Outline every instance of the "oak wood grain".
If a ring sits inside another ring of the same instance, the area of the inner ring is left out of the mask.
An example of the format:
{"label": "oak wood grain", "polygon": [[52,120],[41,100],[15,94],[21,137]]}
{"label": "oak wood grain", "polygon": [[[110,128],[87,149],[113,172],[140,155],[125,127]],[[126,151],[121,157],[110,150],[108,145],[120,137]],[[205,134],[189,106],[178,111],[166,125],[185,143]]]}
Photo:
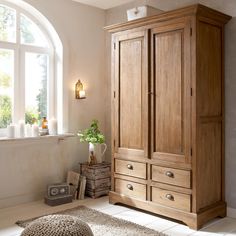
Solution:
{"label": "oak wood grain", "polygon": [[178,154],[182,154],[184,151],[183,139],[184,141],[183,120],[183,93],[182,89],[183,85],[182,68],[182,31],[171,31],[173,32],[155,34],[154,38],[155,50],[155,69],[154,67],[155,75],[155,129],[155,152],[165,152]]}
{"label": "oak wood grain", "polygon": [[190,188],[191,186],[191,175],[190,171],[184,170],[179,170],[177,169],[164,167],[160,166],[152,165],[151,174],[152,172],[152,180],[155,181],[170,184],[186,188]]}
{"label": "oak wood grain", "polygon": [[120,129],[120,147],[123,147],[131,149],[144,149],[143,143],[143,139],[142,106],[142,78],[141,80],[142,72],[142,38],[137,38],[139,39],[128,40],[120,42],[120,54],[119,58],[120,64],[120,94],[119,92],[120,100],[120,111],[119,115]]}
{"label": "oak wood grain", "polygon": [[110,192],[109,195],[109,202],[112,204],[121,203],[148,211],[164,216],[176,219],[185,223],[191,228],[195,230],[199,230],[206,222],[218,216],[223,217],[226,215],[226,206],[225,202],[219,202],[200,212],[198,214],[181,210],[166,206],[162,205],[163,204],[154,203],[150,201],[149,202],[138,199],[131,198],[114,192]]}
{"label": "oak wood grain", "polygon": [[157,187],[152,187],[152,193],[151,198],[153,202],[154,202],[178,209],[190,212],[191,206],[191,196],[187,194],[180,193],[164,189],[156,188]]}
{"label": "oak wood grain", "polygon": [[142,163],[131,161],[122,160],[116,159],[115,162],[115,172],[119,174],[127,175],[139,178],[146,179],[147,179],[147,168],[146,163]]}
{"label": "oak wood grain", "polygon": [[[231,17],[202,5],[195,5],[154,16],[105,28],[112,33],[112,92],[113,96],[112,101],[112,191],[110,195],[110,202],[114,203],[119,202],[123,203],[180,220],[184,222],[192,228],[198,229],[207,221],[217,216],[225,217],[226,205],[224,201],[224,26]],[[136,171],[126,170],[125,163],[134,163]],[[164,174],[168,171],[172,171],[175,178],[171,178]],[[170,193],[175,201],[170,196],[166,197]]]}
{"label": "oak wood grain", "polygon": [[231,19],[231,16],[225,14],[216,10],[212,9],[200,4],[196,4],[194,5],[188,6],[159,14],[154,16],[147,17],[124,23],[117,24],[109,26],[104,27],[104,29],[108,30],[110,32],[117,32],[134,28],[146,26],[144,25],[150,25],[154,23],[166,21],[170,21],[170,20],[182,17],[190,16],[198,14],[198,15],[206,17],[224,25],[225,24]]}
{"label": "oak wood grain", "polygon": [[151,54],[152,82],[151,87],[153,90],[153,97],[151,107],[151,129],[152,131],[151,136],[152,140],[151,155],[152,159],[158,159],[168,161],[184,163],[190,163],[191,159],[190,154],[191,150],[190,137],[190,104],[191,100],[190,87],[190,18],[182,18],[181,21],[167,25],[163,22],[163,26],[156,27],[151,30]]}
{"label": "oak wood grain", "polygon": [[114,116],[113,120],[115,126],[113,135],[114,139],[114,153],[121,153],[124,155],[137,155],[141,159],[147,156],[148,142],[147,138],[148,122],[148,98],[147,53],[147,32],[140,30],[129,32],[123,32],[122,34],[114,35],[113,47],[114,73],[113,87],[114,91]]}
{"label": "oak wood grain", "polygon": [[115,179],[115,191],[118,193],[135,198],[137,198],[141,200],[146,200],[146,185],[141,184],[130,181],[119,179]]}
{"label": "oak wood grain", "polygon": [[176,192],[178,192],[190,195],[192,194],[192,189],[186,188],[181,187],[177,186],[164,183],[157,182],[151,181],[151,182],[150,186],[153,187],[155,187],[168,190]]}

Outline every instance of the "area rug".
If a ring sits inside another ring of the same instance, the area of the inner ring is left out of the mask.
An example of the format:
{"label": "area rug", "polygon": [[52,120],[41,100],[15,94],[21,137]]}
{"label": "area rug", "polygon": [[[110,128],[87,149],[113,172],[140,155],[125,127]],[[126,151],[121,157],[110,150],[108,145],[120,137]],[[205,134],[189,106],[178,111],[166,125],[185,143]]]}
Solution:
{"label": "area rug", "polygon": [[[55,213],[56,214],[61,214],[75,216],[81,220],[89,224],[93,232],[94,236],[147,236],[145,235],[152,236],[163,236],[165,235],[156,231],[140,225],[124,220],[116,218],[93,209],[88,208],[84,206],[78,206],[78,207]],[[34,220],[38,218],[34,218],[29,220],[19,221],[16,222],[17,225],[24,228],[30,224]]]}

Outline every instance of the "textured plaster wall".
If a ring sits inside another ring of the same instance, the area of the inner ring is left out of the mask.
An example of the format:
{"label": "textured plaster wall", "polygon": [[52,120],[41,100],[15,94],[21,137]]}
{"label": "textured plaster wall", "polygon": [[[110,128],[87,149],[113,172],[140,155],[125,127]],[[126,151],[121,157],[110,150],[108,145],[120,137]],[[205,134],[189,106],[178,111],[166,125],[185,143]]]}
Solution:
{"label": "textured plaster wall", "polygon": [[[104,67],[105,44],[103,27],[105,20],[105,12],[100,9],[84,5],[68,0],[27,0],[26,2],[30,4],[43,14],[51,23],[54,27],[62,41],[64,49],[64,69],[65,91],[68,97],[66,107],[68,111],[68,131],[74,133],[87,127],[92,119],[97,118],[100,122],[101,131],[105,132],[105,118]],[[47,184],[64,181],[67,170],[77,168],[79,162],[87,161],[87,144],[80,144],[78,138],[70,138],[63,141],[57,142],[57,140],[46,141],[22,142],[24,141],[6,142],[0,141],[0,208],[32,200],[40,199],[44,196]],[[83,100],[74,100],[74,85],[79,78],[84,82],[87,98]]]}

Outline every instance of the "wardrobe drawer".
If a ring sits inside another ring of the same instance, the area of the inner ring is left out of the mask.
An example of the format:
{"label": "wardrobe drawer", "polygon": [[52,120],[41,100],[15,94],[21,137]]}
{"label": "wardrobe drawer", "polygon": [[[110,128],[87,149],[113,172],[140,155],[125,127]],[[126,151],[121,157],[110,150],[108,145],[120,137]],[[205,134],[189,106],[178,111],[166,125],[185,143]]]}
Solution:
{"label": "wardrobe drawer", "polygon": [[133,197],[142,200],[146,200],[146,185],[129,181],[119,179],[115,179],[115,192],[126,195],[127,196]]}
{"label": "wardrobe drawer", "polygon": [[171,168],[164,167],[152,165],[152,180],[155,181],[170,184],[182,187],[189,188],[191,187],[191,172],[186,170],[182,170]]}
{"label": "wardrobe drawer", "polygon": [[127,175],[139,178],[146,179],[146,164],[144,163],[140,163],[131,161],[127,161],[123,160],[115,159],[115,172],[121,174]]}
{"label": "wardrobe drawer", "polygon": [[191,204],[191,195],[179,193],[172,191],[162,189],[154,187],[152,187],[152,192],[151,194],[152,198],[152,202],[165,205],[171,207],[182,210],[190,212]]}

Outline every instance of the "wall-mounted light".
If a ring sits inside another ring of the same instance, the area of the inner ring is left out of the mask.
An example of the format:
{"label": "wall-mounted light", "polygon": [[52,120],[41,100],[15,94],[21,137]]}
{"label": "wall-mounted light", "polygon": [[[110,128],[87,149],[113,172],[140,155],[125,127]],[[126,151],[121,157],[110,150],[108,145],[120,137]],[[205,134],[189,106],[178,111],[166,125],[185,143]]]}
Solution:
{"label": "wall-mounted light", "polygon": [[78,99],[84,99],[86,98],[85,93],[84,87],[81,81],[79,80],[78,80],[75,86],[75,98]]}

